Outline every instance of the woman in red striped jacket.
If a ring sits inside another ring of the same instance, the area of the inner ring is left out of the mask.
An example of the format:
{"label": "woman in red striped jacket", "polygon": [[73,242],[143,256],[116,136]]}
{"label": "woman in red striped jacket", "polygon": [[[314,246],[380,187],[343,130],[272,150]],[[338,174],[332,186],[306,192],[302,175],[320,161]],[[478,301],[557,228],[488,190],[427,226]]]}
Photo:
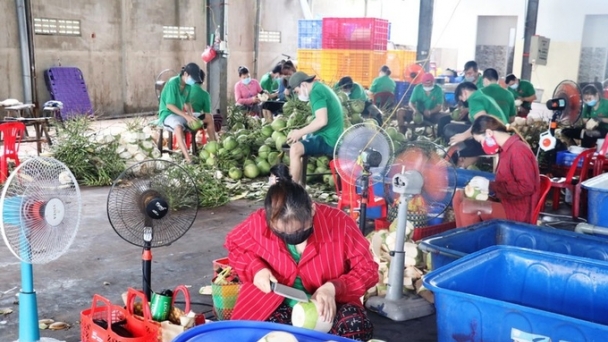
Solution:
{"label": "woman in red striped jacket", "polygon": [[265,200],[265,207],[256,211],[227,235],[226,244],[230,265],[235,269],[243,284],[239,293],[232,316],[235,320],[256,320],[290,324],[292,307],[297,303],[271,292],[270,282],[275,282],[301,289],[317,302],[317,312],[327,322],[334,322],[330,333],[354,339],[367,341],[372,338],[373,327],[361,302],[361,296],[378,282],[378,266],[373,260],[368,243],[353,220],[343,212],[335,208],[320,204],[315,204],[302,186],[292,181],[286,166],[278,165],[271,170],[277,182],[270,187]]}

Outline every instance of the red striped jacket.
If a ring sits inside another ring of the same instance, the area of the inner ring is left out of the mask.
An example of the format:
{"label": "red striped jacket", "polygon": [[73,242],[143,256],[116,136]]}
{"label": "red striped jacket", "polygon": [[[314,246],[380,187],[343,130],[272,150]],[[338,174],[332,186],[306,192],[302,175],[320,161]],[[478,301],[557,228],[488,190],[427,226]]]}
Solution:
{"label": "red striped jacket", "polygon": [[299,264],[295,263],[284,242],[271,232],[266,223],[264,208],[257,210],[228,234],[225,246],[228,251],[229,262],[237,273],[243,284],[237,298],[232,318],[236,320],[266,320],[278,307],[283,302],[284,298],[273,293],[264,294],[253,283],[253,278],[258,271],[267,267],[281,284],[292,286],[298,274],[306,290],[312,294],[321,286],[330,280],[336,287],[336,302],[340,304],[348,303],[362,306],[360,298],[370,288],[378,282],[378,266],[374,261],[369,249],[369,244],[353,220],[342,211],[325,205],[316,204],[316,212],[313,219],[313,233],[309,238]]}

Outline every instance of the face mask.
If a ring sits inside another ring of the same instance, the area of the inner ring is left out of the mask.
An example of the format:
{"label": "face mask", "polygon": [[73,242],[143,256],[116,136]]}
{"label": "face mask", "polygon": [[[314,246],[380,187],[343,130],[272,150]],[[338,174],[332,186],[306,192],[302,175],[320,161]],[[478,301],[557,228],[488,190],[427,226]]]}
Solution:
{"label": "face mask", "polygon": [[509,87],[514,90],[517,90],[518,86],[518,84],[516,83],[509,86]]}
{"label": "face mask", "polygon": [[301,84],[300,86],[300,90],[298,95],[298,99],[303,102],[308,102],[309,100],[309,95],[307,90]]}
{"label": "face mask", "polygon": [[594,100],[586,101],[585,104],[590,107],[594,107],[597,103],[598,102],[597,99],[592,99]]}
{"label": "face mask", "polygon": [[251,81],[251,79],[252,78],[248,77],[242,80],[243,84],[248,85]]}
{"label": "face mask", "polygon": [[298,245],[304,242],[310,237],[313,232],[312,226],[311,228],[299,230],[295,232],[290,234],[282,232],[278,232],[272,229],[271,229],[274,234],[284,241],[287,245]]}
{"label": "face mask", "polygon": [[423,86],[423,89],[428,92],[433,90],[434,88],[434,86],[426,87]]}
{"label": "face mask", "polygon": [[469,82],[473,82],[475,79],[475,77],[473,76],[465,76],[465,81]]}
{"label": "face mask", "polygon": [[382,72],[380,72],[379,75],[379,77],[385,76],[386,74]]}
{"label": "face mask", "polygon": [[195,83],[195,82],[191,76],[188,76],[188,77],[185,83],[189,85],[194,85]]}
{"label": "face mask", "polygon": [[349,91],[344,91],[344,93],[348,96],[350,96],[351,92]]}
{"label": "face mask", "polygon": [[481,145],[484,152],[488,155],[492,155],[498,153],[498,152],[500,148],[498,144],[494,138],[486,135]]}

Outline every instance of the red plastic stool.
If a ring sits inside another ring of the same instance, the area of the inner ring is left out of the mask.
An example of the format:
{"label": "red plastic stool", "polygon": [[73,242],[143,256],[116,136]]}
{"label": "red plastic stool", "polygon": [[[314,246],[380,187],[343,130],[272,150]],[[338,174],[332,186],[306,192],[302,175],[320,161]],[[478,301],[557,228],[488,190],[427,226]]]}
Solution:
{"label": "red plastic stool", "polygon": [[[206,130],[203,128],[196,132],[190,132],[186,134],[185,135],[185,142],[187,149],[191,149],[190,148],[192,141],[192,136],[197,134],[196,133],[200,131],[201,133],[201,138],[199,139],[199,143],[203,145],[207,144]],[[175,134],[173,137],[173,146],[178,146],[178,145]]]}

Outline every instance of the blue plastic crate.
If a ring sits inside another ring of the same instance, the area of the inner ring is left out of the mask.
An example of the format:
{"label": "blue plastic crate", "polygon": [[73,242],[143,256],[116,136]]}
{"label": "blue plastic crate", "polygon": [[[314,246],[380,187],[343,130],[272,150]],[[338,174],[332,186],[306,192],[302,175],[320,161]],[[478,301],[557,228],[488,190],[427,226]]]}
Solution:
{"label": "blue plastic crate", "polygon": [[298,49],[322,49],[322,20],[298,20]]}
{"label": "blue plastic crate", "polygon": [[444,95],[444,99],[446,103],[449,107],[454,107],[457,105],[458,101],[456,100],[454,92],[445,92]]}
{"label": "blue plastic crate", "polygon": [[[556,155],[556,165],[564,166],[568,166],[568,167],[572,165],[574,160],[578,155],[579,154],[572,153],[568,151],[558,151]],[[582,167],[583,163],[583,159],[580,159],[577,167]]]}
{"label": "blue plastic crate", "polygon": [[588,194],[588,223],[599,226],[608,227],[608,174],[605,173],[587,180],[581,184],[583,188],[587,190]]}
{"label": "blue plastic crate", "polygon": [[410,83],[408,82],[398,81],[397,83],[396,81],[395,95],[395,99],[396,103],[402,103],[399,105],[403,106],[407,106],[407,105],[412,94],[414,89],[415,85],[410,85]]}
{"label": "blue plastic crate", "polygon": [[322,342],[331,340],[337,342],[352,342],[353,340],[338,336],[327,334],[283,324],[265,322],[247,321],[240,321],[222,321],[200,325],[186,331],[175,338],[172,342],[223,342],[227,341],[250,342],[255,342],[259,340],[267,334],[273,331],[281,331],[293,334],[299,342]]}
{"label": "blue plastic crate", "polygon": [[464,341],[598,341],[606,341],[608,332],[608,263],[564,255],[505,246],[494,246],[463,258],[428,274],[423,278],[424,286],[434,293],[437,318],[438,342]]}
{"label": "blue plastic crate", "polygon": [[488,247],[496,245],[505,245],[552,252],[599,260],[608,261],[608,240],[576,233],[569,231],[540,227],[528,224],[504,220],[491,220],[467,227],[439,234],[420,241],[419,248],[423,251],[431,254],[431,267],[436,269],[451,263],[460,258]]}

